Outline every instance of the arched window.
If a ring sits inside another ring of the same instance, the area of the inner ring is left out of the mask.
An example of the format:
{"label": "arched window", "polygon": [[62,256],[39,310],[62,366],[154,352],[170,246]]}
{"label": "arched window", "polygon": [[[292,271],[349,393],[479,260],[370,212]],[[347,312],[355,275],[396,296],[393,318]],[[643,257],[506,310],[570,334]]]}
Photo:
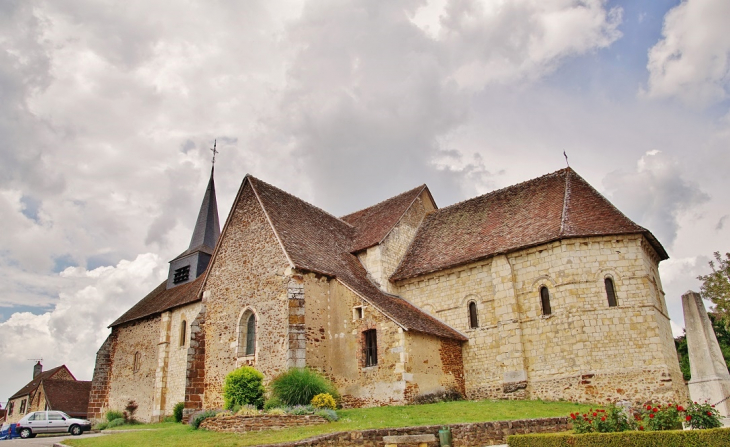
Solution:
{"label": "arched window", "polygon": [[256,316],[252,311],[248,310],[241,316],[239,323],[238,352],[238,357],[251,356],[255,354],[256,336]]}
{"label": "arched window", "polygon": [[612,278],[606,277],[604,281],[607,298],[609,307],[617,307],[617,302],[614,285]]}
{"label": "arched window", "polygon": [[468,305],[469,317],[470,328],[476,328],[478,327],[478,323],[477,308],[476,304],[474,301],[470,301]]}
{"label": "arched window", "polygon": [[138,350],[134,355],[133,364],[133,372],[136,372],[140,370],[141,366],[141,354]]}
{"label": "arched window", "polygon": [[181,347],[185,346],[186,342],[186,335],[187,324],[186,320],[182,320],[180,330],[180,339],[179,344]]}
{"label": "arched window", "polygon": [[542,307],[542,311],[543,315],[550,315],[551,313],[550,297],[548,288],[543,285],[540,289],[540,294]]}
{"label": "arched window", "polygon": [[363,348],[364,352],[364,366],[367,367],[375,366],[378,364],[377,353],[377,334],[375,329],[371,329],[363,332],[363,340],[364,344]]}

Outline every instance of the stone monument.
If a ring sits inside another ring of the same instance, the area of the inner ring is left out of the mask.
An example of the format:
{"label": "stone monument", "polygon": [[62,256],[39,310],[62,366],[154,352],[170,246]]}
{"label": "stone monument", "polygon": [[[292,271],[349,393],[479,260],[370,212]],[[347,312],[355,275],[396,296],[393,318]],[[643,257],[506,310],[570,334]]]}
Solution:
{"label": "stone monument", "polygon": [[[710,320],[699,293],[689,291],[682,295],[682,300],[691,373],[691,379],[688,385],[691,399],[700,403],[707,401],[711,404],[716,404],[730,395],[730,376]],[[716,405],[716,408],[723,417],[727,419],[730,414],[730,398]]]}

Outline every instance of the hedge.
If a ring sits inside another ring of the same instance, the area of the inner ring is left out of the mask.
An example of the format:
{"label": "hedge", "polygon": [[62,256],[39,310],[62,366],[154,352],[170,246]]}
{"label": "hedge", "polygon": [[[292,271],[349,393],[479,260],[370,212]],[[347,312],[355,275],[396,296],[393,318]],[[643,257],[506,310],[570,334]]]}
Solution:
{"label": "hedge", "polygon": [[507,443],[509,447],[722,447],[730,446],[730,429],[724,428],[697,430],[657,431],[649,432],[633,431],[613,433],[601,433],[579,434],[568,433],[546,434],[514,435],[508,436]]}

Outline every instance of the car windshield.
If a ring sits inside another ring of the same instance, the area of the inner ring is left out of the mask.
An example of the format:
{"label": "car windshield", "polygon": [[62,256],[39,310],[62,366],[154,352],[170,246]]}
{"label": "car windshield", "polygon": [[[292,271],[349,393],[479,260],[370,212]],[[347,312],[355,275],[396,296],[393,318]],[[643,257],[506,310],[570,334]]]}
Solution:
{"label": "car windshield", "polygon": [[65,413],[60,411],[56,412],[62,416],[67,419],[71,419],[71,417]]}

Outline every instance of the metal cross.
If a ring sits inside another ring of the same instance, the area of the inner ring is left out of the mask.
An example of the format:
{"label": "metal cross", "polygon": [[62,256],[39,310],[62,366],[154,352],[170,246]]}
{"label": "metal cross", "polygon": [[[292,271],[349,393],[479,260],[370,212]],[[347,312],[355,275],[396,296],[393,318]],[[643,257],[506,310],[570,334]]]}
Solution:
{"label": "metal cross", "polygon": [[217,153],[219,153],[220,152],[216,150],[216,146],[217,140],[214,140],[214,147],[210,149],[213,153],[212,163],[214,166],[215,162],[215,157]]}
{"label": "metal cross", "polygon": [[563,152],[566,162],[567,166],[570,167],[568,159],[568,157],[565,151]]}

